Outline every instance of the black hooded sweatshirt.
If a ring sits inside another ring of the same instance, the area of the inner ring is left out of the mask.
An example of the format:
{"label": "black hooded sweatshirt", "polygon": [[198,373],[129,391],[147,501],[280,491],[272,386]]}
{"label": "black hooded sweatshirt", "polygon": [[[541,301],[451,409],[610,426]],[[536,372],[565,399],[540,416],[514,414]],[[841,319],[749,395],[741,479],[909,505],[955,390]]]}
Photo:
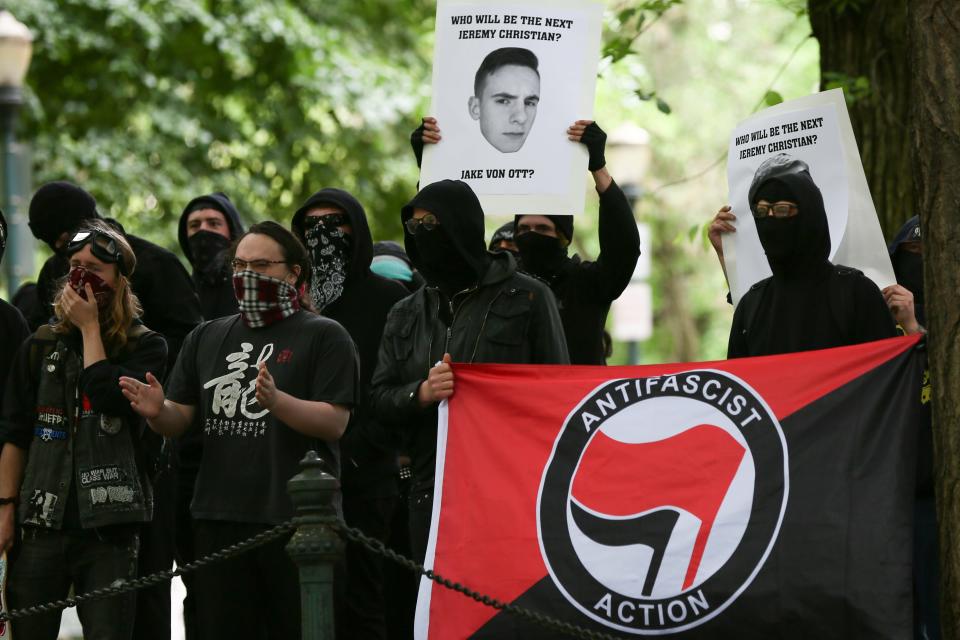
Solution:
{"label": "black hooded sweatshirt", "polygon": [[925,301],[923,277],[923,263],[922,254],[912,253],[900,248],[903,243],[921,241],[919,216],[913,216],[898,231],[893,240],[888,246],[888,250],[898,284],[909,290],[914,296],[914,308],[917,321],[922,325],[926,324],[925,311]]}
{"label": "black hooded sweatshirt", "polygon": [[216,210],[223,213],[229,228],[231,244],[245,231],[238,212],[227,195],[221,192],[196,197],[187,204],[179,220],[178,237],[179,244],[184,255],[193,267],[193,281],[199,298],[201,311],[204,321],[237,314],[239,310],[232,283],[232,270],[225,260],[227,249],[223,252],[208,265],[199,265],[188,240],[187,220],[191,212],[207,208]]}
{"label": "black hooded sweatshirt", "polygon": [[[463,262],[473,271],[477,279],[473,285],[449,298],[433,281],[412,235],[405,234],[406,249],[412,262],[427,277],[427,285],[396,304],[388,316],[373,382],[372,396],[377,415],[387,424],[398,429],[408,429],[413,478],[413,492],[433,489],[437,428],[437,405],[421,409],[416,395],[420,385],[427,378],[429,370],[447,351],[456,363],[568,364],[569,360],[563,329],[553,295],[543,282],[517,272],[514,257],[507,252],[488,254],[484,240],[484,217],[480,203],[468,185],[459,181],[446,180],[426,186],[401,212],[402,223],[412,217],[415,207],[434,213]],[[419,233],[439,233],[436,229]]]}
{"label": "black hooded sweatshirt", "polygon": [[386,497],[398,493],[395,479],[397,442],[392,432],[386,430],[373,414],[370,399],[370,383],[376,364],[377,355],[388,312],[396,302],[408,295],[407,289],[399,283],[382,277],[369,270],[373,255],[373,243],[364,209],[358,200],[345,190],[326,188],[312,195],[294,215],[291,226],[295,235],[306,244],[304,222],[307,211],[322,205],[331,205],[340,209],[348,216],[352,229],[352,244],[348,272],[341,295],[324,309],[321,314],[340,323],[350,334],[357,348],[360,359],[360,401],[340,442],[342,476],[341,481],[345,496]]}
{"label": "black hooded sweatshirt", "polygon": [[859,270],[830,263],[828,259],[831,245],[827,218],[821,193],[811,177],[805,164],[782,154],[764,162],[750,187],[749,200],[752,208],[759,199],[769,193],[768,200],[792,200],[798,205],[799,214],[788,218],[768,217],[756,220],[758,233],[773,272],[772,276],[755,284],[743,297],[735,310],[728,347],[728,358],[779,354],[851,345],[896,336],[895,325],[878,287]]}
{"label": "black hooded sweatshirt", "polygon": [[[596,261],[582,261],[578,255],[564,259],[555,273],[546,279],[556,297],[567,340],[571,364],[602,365],[606,364],[603,334],[611,303],[619,297],[630,282],[640,255],[639,233],[629,201],[618,185],[613,181],[600,196],[598,236],[599,234],[600,253]],[[572,237],[572,220],[569,224],[569,233]],[[520,215],[514,221],[515,228]]]}

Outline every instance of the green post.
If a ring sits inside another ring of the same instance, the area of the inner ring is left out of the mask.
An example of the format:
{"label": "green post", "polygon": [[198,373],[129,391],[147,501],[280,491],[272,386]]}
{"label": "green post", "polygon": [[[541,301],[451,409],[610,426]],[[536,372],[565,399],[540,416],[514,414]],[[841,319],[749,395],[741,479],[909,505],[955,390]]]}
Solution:
{"label": "green post", "polygon": [[302,640],[334,640],[333,596],[333,581],[334,565],[343,552],[344,544],[332,527],[339,520],[332,502],[339,488],[338,480],[323,470],[323,462],[314,451],[309,451],[301,462],[302,471],[288,482],[288,491],[298,515],[293,519],[298,528],[285,548],[299,568],[301,591],[302,629]]}

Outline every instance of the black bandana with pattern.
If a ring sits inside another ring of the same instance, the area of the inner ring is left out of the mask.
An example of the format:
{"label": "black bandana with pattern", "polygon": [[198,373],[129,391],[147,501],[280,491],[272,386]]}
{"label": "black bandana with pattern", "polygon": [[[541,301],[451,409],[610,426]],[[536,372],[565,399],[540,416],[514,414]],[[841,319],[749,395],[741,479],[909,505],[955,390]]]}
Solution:
{"label": "black bandana with pattern", "polygon": [[306,244],[312,260],[312,274],[310,288],[311,299],[317,310],[321,311],[339,298],[342,294],[345,282],[347,278],[353,237],[336,226],[326,223],[321,219],[305,233]]}

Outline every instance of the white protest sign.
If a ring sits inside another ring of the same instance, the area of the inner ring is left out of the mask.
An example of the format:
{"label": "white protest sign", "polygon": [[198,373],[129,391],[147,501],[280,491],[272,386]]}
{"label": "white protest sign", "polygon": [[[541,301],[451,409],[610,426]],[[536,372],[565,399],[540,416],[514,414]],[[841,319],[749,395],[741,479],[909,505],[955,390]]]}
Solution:
{"label": "white protest sign", "polygon": [[477,194],[486,214],[578,214],[583,211],[586,192],[587,151],[583,145],[567,140],[566,129],[578,119],[591,119],[600,51],[602,4],[589,0],[528,0],[512,3],[483,3],[476,0],[439,0],[437,8],[431,115],[437,118],[443,140],[424,149],[420,187],[446,178],[466,181]]}
{"label": "white protest sign", "polygon": [[809,165],[811,177],[822,193],[831,236],[830,261],[862,270],[880,289],[896,282],[883,236],[866,180],[842,91],[836,89],[782,103],[762,111],[739,124],[732,133],[728,156],[728,180],[730,203],[735,216],[737,232],[723,235],[723,248],[731,294],[735,305],[753,284],[772,274],[758,237],[748,201],[748,191],[756,170],[764,160],[783,152]]}

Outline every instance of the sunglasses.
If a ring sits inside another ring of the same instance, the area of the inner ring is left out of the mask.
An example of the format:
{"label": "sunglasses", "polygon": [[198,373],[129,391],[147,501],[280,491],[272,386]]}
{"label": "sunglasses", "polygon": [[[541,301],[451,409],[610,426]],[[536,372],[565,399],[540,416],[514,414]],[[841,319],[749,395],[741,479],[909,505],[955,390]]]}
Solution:
{"label": "sunglasses", "polygon": [[71,255],[77,252],[89,244],[93,255],[103,262],[116,264],[122,275],[128,275],[127,269],[124,263],[122,253],[117,242],[107,234],[97,230],[77,232],[66,246],[67,255]]}
{"label": "sunglasses", "polygon": [[440,225],[440,222],[434,214],[428,214],[420,218],[409,218],[404,223],[405,228],[410,235],[416,235],[421,228],[426,231],[431,231]]}
{"label": "sunglasses", "polygon": [[346,214],[338,213],[332,213],[320,216],[308,216],[304,218],[303,223],[304,230],[308,230],[313,228],[319,224],[335,227],[350,225],[351,223],[349,218]]}

